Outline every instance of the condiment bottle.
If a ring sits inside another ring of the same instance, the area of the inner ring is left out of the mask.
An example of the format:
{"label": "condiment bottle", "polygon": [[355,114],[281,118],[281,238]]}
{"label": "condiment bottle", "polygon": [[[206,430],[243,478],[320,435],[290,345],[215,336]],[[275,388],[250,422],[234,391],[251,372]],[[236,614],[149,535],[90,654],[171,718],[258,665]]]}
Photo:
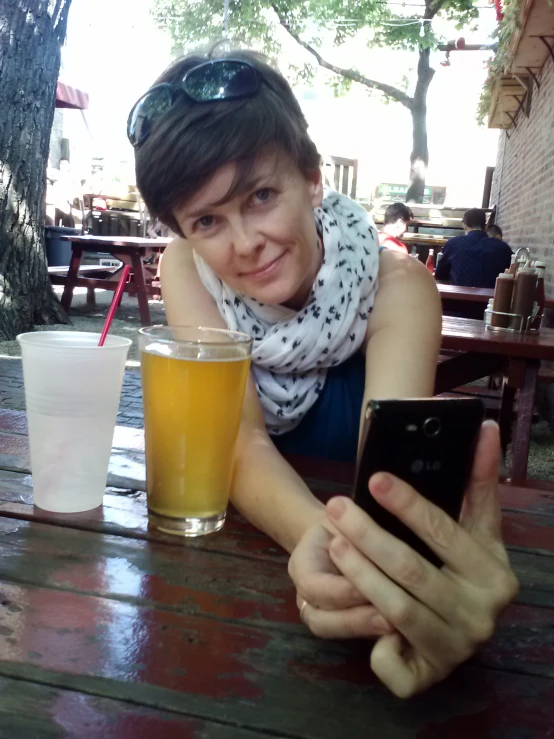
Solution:
{"label": "condiment bottle", "polygon": [[419,257],[416,245],[414,244],[412,247],[410,254],[410,256],[416,259],[419,259]]}
{"label": "condiment bottle", "polygon": [[438,265],[440,260],[443,256],[443,252],[442,251],[438,251],[436,257],[435,271]]}
{"label": "condiment bottle", "polygon": [[545,274],[546,266],[545,262],[535,261],[535,268],[537,272],[537,285],[535,297],[535,301],[538,305],[538,310],[536,316],[531,323],[530,328],[537,330],[540,328],[544,310],[546,298],[545,295]]}
{"label": "condiment bottle", "polygon": [[434,249],[430,247],[427,260],[425,265],[429,271],[430,271],[433,275],[435,270],[434,255]]}
{"label": "condiment bottle", "polygon": [[498,312],[491,315],[491,326],[503,328],[507,328],[510,323],[510,317],[506,315],[498,315],[498,313],[511,313],[512,298],[514,290],[515,276],[508,273],[500,273],[496,279],[493,303],[493,311]]}
{"label": "condiment bottle", "polygon": [[527,327],[527,319],[532,313],[537,285],[537,274],[535,269],[528,267],[521,267],[517,272],[514,286],[511,313],[516,314],[510,320],[509,327],[516,330],[526,331]]}
{"label": "condiment bottle", "polygon": [[509,271],[509,273],[515,276],[517,270],[516,255],[512,254],[510,266]]}

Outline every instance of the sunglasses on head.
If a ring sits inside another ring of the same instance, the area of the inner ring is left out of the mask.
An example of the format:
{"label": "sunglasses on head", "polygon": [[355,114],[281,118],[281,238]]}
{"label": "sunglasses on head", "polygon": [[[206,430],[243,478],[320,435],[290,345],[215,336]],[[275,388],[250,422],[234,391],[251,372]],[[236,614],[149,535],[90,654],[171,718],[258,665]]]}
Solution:
{"label": "sunglasses on head", "polygon": [[183,93],[191,100],[197,103],[203,103],[237,99],[254,96],[260,91],[261,75],[253,65],[244,61],[233,59],[219,59],[203,63],[187,71],[179,83],[163,83],[152,88],[135,103],[129,115],[127,126],[127,135],[133,147],[137,148],[147,139],[151,132],[153,123],[170,110],[178,96]]}

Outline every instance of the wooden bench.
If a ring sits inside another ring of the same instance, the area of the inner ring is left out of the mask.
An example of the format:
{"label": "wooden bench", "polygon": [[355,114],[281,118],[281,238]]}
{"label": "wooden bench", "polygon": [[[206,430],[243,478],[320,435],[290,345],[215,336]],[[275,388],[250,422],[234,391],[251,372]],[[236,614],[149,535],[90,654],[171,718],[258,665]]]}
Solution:
{"label": "wooden bench", "polygon": [[[86,301],[88,305],[95,305],[95,288],[99,287],[98,280],[103,280],[113,282],[115,274],[120,270],[120,267],[90,266],[80,266],[76,287],[86,287],[87,291],[87,297]],[[59,267],[48,267],[48,271],[51,283],[55,285],[65,286],[67,281],[68,266],[63,266]]]}

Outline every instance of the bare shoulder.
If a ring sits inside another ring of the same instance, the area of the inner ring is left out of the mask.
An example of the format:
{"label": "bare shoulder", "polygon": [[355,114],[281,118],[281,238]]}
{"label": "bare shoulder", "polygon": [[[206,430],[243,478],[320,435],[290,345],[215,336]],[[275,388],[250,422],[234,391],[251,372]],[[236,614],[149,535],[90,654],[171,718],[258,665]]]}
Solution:
{"label": "bare shoulder", "polygon": [[375,332],[394,323],[400,326],[408,326],[426,321],[440,332],[441,310],[440,296],[434,278],[423,264],[409,256],[395,251],[390,250],[381,252],[379,267],[379,284],[372,312],[369,317],[366,340]]}
{"label": "bare shoulder", "polygon": [[401,289],[407,288],[412,292],[424,292],[433,302],[438,296],[438,291],[434,277],[421,262],[406,254],[390,250],[385,250],[380,254],[379,267],[379,290],[377,295],[384,290],[387,294],[389,289],[396,293]]}

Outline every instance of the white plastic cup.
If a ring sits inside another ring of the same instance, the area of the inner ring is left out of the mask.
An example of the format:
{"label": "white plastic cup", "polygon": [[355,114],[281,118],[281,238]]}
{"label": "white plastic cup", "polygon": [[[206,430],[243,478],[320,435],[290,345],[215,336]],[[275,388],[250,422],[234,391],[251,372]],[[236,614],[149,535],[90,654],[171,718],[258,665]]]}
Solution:
{"label": "white plastic cup", "polygon": [[108,335],[103,347],[97,347],[101,334],[82,332],[56,332],[46,331],[20,334],[17,338],[22,349],[23,369],[35,504],[44,510],[67,513],[91,510],[102,504],[106,481],[126,359],[131,343],[129,339]]}

